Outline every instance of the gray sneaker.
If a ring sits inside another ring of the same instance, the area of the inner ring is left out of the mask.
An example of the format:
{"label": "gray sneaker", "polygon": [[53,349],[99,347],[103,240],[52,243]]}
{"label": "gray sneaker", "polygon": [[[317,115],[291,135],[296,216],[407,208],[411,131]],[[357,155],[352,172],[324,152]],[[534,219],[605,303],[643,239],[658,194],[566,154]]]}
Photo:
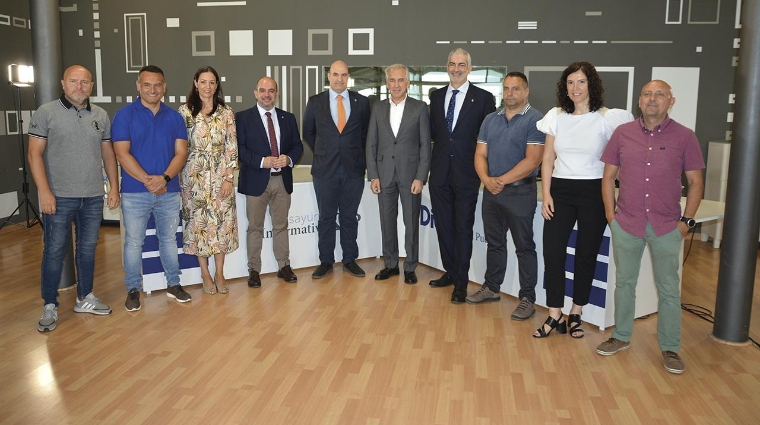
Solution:
{"label": "gray sneaker", "polygon": [[48,303],[43,308],[43,313],[38,323],[38,331],[43,332],[53,331],[56,327],[56,323],[58,319],[57,310],[57,306],[52,303]]}
{"label": "gray sneaker", "polygon": [[532,316],[535,312],[534,304],[524,297],[511,315],[511,319],[521,321],[526,320]]}
{"label": "gray sneaker", "polygon": [[671,373],[678,374],[683,374],[685,367],[684,363],[677,353],[670,351],[663,351],[662,353],[664,361],[664,366],[667,371]]}
{"label": "gray sneaker", "polygon": [[167,296],[177,300],[177,302],[183,303],[191,301],[192,299],[189,293],[184,290],[181,284],[178,284],[173,286],[169,286],[166,291]]}
{"label": "gray sneaker", "polygon": [[77,299],[76,303],[74,307],[74,312],[81,313],[89,313],[99,315],[107,315],[111,313],[111,308],[107,305],[101,302],[99,298],[95,297],[92,292],[86,296],[84,300]]}
{"label": "gray sneaker", "polygon": [[596,350],[597,353],[604,356],[610,356],[615,354],[620,351],[630,348],[630,341],[623,341],[612,337],[599,345]]}
{"label": "gray sneaker", "polygon": [[466,302],[472,304],[477,304],[487,302],[496,302],[500,300],[500,295],[492,291],[484,285],[480,289],[471,295],[466,297]]}

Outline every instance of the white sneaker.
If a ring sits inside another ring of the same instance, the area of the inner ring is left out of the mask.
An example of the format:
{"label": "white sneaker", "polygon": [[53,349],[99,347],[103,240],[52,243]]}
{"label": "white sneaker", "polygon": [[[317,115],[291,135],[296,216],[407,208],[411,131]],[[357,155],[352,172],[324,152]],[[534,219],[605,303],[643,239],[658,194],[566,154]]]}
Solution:
{"label": "white sneaker", "polygon": [[57,307],[55,304],[51,303],[45,305],[43,309],[43,313],[38,323],[38,331],[43,332],[53,331],[56,327],[56,323],[58,319],[57,311]]}
{"label": "white sneaker", "polygon": [[110,314],[112,310],[109,306],[105,304],[91,292],[91,293],[86,296],[84,300],[77,299],[75,306],[73,310],[78,313],[89,313],[99,315],[106,315]]}

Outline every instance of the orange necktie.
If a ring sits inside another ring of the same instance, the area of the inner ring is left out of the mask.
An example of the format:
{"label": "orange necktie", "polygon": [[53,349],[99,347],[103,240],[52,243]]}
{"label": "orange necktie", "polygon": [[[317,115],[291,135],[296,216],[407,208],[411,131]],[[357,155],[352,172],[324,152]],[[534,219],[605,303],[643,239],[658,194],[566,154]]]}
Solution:
{"label": "orange necktie", "polygon": [[342,102],[343,97],[339,94],[337,97],[337,111],[338,119],[337,128],[341,134],[346,124],[346,114],[344,106]]}

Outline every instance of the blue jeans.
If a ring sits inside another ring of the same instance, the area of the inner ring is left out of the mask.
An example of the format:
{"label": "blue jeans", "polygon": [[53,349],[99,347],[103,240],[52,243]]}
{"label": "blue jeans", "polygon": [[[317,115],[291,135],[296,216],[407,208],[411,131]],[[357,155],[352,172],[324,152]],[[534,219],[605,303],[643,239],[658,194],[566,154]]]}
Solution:
{"label": "blue jeans", "polygon": [[614,295],[615,309],[615,328],[611,337],[624,341],[630,341],[634,325],[636,289],[644,248],[647,244],[650,250],[655,283],[658,294],[658,341],[661,351],[672,351],[678,353],[681,347],[681,297],[679,272],[679,257],[683,238],[677,228],[669,233],[660,236],[656,235],[650,223],[647,224],[645,237],[642,238],[626,233],[614,219],[610,226],[612,235],[613,253],[616,269],[616,286]]}
{"label": "blue jeans", "polygon": [[78,282],[77,293],[79,298],[83,298],[91,292],[93,287],[94,261],[96,247],[99,235],[100,224],[102,220],[104,202],[102,197],[75,198],[56,197],[56,211],[54,215],[43,214],[43,228],[44,246],[41,273],[42,280],[41,289],[41,294],[45,304],[54,303],[57,307],[58,286],[60,282],[64,259],[67,251],[72,222],[75,226],[76,238],[75,261]]}
{"label": "blue jeans", "polygon": [[169,192],[157,196],[148,192],[139,193],[122,193],[121,197],[122,201],[123,225],[125,229],[125,237],[123,255],[123,259],[126,276],[124,282],[128,291],[134,290],[142,290],[142,250],[145,239],[147,226],[151,213],[155,217],[156,235],[158,239],[160,259],[168,286],[180,285],[180,272],[176,234],[180,218],[181,201],[179,192]]}

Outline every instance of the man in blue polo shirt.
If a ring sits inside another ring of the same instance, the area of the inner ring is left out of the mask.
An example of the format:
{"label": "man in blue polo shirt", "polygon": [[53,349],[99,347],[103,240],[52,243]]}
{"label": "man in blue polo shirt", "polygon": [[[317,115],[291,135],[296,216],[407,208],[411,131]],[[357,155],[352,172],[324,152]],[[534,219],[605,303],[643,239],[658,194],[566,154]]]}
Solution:
{"label": "man in blue polo shirt", "polygon": [[482,216],[487,249],[485,281],[481,289],[466,298],[467,302],[473,304],[500,300],[500,286],[504,279],[507,262],[506,232],[511,231],[518,261],[520,287],[519,296],[521,301],[511,317],[516,320],[526,320],[534,313],[535,291],[537,280],[537,257],[533,236],[533,220],[537,203],[537,189],[536,182],[537,168],[542,159],[545,135],[537,130],[536,124],[542,117],[542,113],[534,109],[527,103],[529,89],[527,77],[518,71],[507,74],[503,82],[504,109],[489,114],[482,123],[475,154],[475,169],[484,186],[482,209]]}
{"label": "man in blue polo shirt", "polygon": [[179,190],[178,175],[185,164],[187,156],[187,129],[184,121],[178,112],[168,107],[161,101],[166,89],[163,71],[156,66],[148,65],[140,70],[136,84],[139,97],[132,103],[120,109],[114,117],[112,128],[112,138],[116,155],[122,169],[122,207],[125,236],[123,260],[125,271],[125,283],[128,293],[125,305],[127,312],[141,309],[139,293],[142,288],[142,251],[147,223],[152,213],[155,219],[160,258],[168,284],[167,296],[181,302],[191,301],[191,296],[181,287],[176,235],[181,205]]}

